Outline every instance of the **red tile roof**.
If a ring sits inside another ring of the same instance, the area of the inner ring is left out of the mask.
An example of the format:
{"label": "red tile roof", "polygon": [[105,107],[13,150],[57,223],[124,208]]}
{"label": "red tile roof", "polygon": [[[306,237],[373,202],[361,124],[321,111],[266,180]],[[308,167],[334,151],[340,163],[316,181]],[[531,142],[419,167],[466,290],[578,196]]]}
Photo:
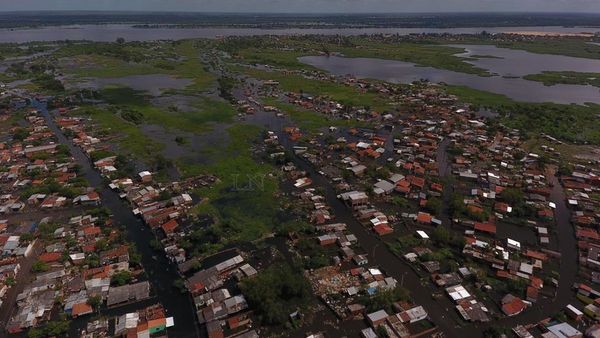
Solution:
{"label": "red tile roof", "polygon": [[59,261],[62,255],[63,254],[56,252],[47,252],[45,253],[44,253],[39,256],[39,260],[40,260],[47,263]]}
{"label": "red tile roof", "polygon": [[496,226],[495,224],[487,223],[475,223],[474,225],[474,229],[478,231],[494,234],[496,234]]}
{"label": "red tile roof", "polygon": [[511,301],[502,305],[502,309],[504,313],[508,316],[513,316],[518,314],[525,310],[527,306],[525,302],[523,302],[520,298],[516,297],[514,297]]}

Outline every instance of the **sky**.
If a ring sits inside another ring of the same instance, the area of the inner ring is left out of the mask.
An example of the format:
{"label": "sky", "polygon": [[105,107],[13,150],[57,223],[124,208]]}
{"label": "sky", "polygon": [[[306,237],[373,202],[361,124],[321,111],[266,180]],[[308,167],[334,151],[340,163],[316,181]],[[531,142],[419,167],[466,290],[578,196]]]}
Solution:
{"label": "sky", "polygon": [[573,12],[600,13],[600,0],[0,0],[0,11],[69,10],[151,11],[177,11],[216,12],[262,12],[285,13],[388,13],[395,12],[399,13],[416,12],[488,12],[492,11],[527,12]]}

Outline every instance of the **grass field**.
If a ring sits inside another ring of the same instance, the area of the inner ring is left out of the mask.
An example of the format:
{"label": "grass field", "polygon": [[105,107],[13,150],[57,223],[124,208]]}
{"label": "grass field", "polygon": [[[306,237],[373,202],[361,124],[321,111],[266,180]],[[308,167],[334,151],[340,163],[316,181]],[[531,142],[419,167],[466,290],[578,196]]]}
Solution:
{"label": "grass field", "polygon": [[[190,40],[146,46],[145,45],[131,44],[122,45],[115,43],[90,43],[78,45],[66,45],[59,49],[54,55],[58,60],[62,70],[66,73],[81,77],[121,77],[133,75],[166,74],[178,77],[192,79],[193,83],[185,89],[189,93],[196,93],[204,91],[214,83],[215,79],[213,75],[205,69],[199,58],[201,49],[196,41]],[[148,49],[154,49],[150,54]]]}
{"label": "grass field", "polygon": [[161,73],[161,70],[150,65],[141,63],[127,62],[121,59],[109,56],[97,55],[79,55],[73,57],[61,59],[61,64],[64,69],[72,74],[81,77],[96,77],[100,78],[119,77],[134,75],[143,75]]}
{"label": "grass field", "polygon": [[550,86],[558,84],[579,85],[589,85],[597,87],[600,87],[600,73],[590,73],[566,71],[561,72],[553,71],[545,71],[539,74],[533,74],[525,76],[524,79],[532,81],[542,82],[545,86]]}

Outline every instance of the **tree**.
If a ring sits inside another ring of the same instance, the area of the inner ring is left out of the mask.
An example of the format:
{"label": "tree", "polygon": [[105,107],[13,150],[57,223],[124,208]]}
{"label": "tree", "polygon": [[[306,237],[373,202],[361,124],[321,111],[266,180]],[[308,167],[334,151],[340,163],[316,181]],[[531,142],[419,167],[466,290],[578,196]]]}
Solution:
{"label": "tree", "polygon": [[311,293],[311,288],[309,283],[302,273],[302,270],[297,267],[293,267],[287,264],[278,264],[268,268],[255,277],[250,279],[246,279],[241,282],[240,286],[250,305],[254,308],[259,319],[265,324],[272,324],[277,325],[285,323],[288,319],[288,315],[297,310],[298,307],[304,305],[310,297]]}
{"label": "tree", "polygon": [[425,207],[427,211],[432,212],[430,213],[438,214],[442,208],[442,203],[440,199],[436,198],[429,198],[431,199],[427,200],[427,203]]}
{"label": "tree", "polygon": [[119,286],[122,286],[127,284],[131,281],[132,277],[132,274],[128,271],[127,270],[123,270],[116,273],[112,276],[111,280],[111,284]]}
{"label": "tree", "polygon": [[58,321],[52,321],[48,323],[45,329],[46,335],[49,336],[64,336],[68,332],[70,323],[66,320],[62,320]]}
{"label": "tree", "polygon": [[102,303],[102,297],[99,295],[95,295],[88,298],[87,303],[89,305],[96,310],[99,308]]}
{"label": "tree", "polygon": [[383,309],[389,313],[393,313],[393,303],[400,301],[406,301],[410,300],[409,293],[407,289],[399,286],[395,288],[390,290],[380,290],[373,296],[364,300],[364,303],[368,312],[372,312],[377,311]]}
{"label": "tree", "polygon": [[512,188],[506,188],[508,189],[504,189],[500,194],[500,197],[509,204],[512,205],[516,205],[521,204],[524,200],[524,195],[522,191],[518,189]]}
{"label": "tree", "polygon": [[116,39],[116,43],[120,44],[124,44],[126,42],[124,38],[123,37],[119,37]]}
{"label": "tree", "polygon": [[450,240],[450,233],[446,227],[441,225],[435,228],[432,233],[432,240],[437,243],[440,244],[447,244]]}

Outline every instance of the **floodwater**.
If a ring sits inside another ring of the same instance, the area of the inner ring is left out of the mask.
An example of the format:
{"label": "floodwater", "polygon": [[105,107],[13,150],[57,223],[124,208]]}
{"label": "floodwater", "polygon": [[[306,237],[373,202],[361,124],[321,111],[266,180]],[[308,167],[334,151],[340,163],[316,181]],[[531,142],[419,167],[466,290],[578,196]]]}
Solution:
{"label": "floodwater", "polygon": [[546,71],[566,71],[589,72],[600,72],[600,60],[594,59],[579,58],[566,56],[545,54],[536,54],[521,50],[517,50],[505,48],[500,48],[490,45],[451,45],[451,46],[465,49],[465,53],[456,54],[461,57],[482,56],[494,56],[494,58],[479,58],[476,60],[465,61],[480,68],[486,69],[501,76],[522,76],[539,73]]}
{"label": "floodwater", "polygon": [[[161,125],[151,124],[144,124],[139,127],[144,134],[162,143],[165,147],[162,153],[165,158],[172,160],[183,160],[187,163],[200,164],[211,164],[211,159],[210,155],[207,151],[206,145],[221,144],[226,144],[229,140],[226,130],[227,124],[215,124],[211,125],[211,130],[200,133],[185,132],[180,130],[170,130]],[[180,136],[185,140],[181,144],[176,142],[175,137]]]}
{"label": "floodwater", "polygon": [[345,35],[380,34],[397,34],[404,35],[424,33],[439,33],[472,34],[485,31],[492,33],[528,31],[532,30],[551,33],[568,33],[597,32],[599,28],[579,27],[561,27],[557,26],[537,27],[483,27],[463,28],[377,28],[301,29],[297,28],[289,29],[230,28],[209,27],[195,28],[135,28],[127,24],[110,24],[106,25],[86,25],[52,26],[36,28],[10,29],[0,29],[0,42],[21,43],[33,41],[83,40],[113,42],[120,37],[130,41],[174,40],[196,38],[213,38],[223,36],[279,35],[323,34],[328,35],[334,34]]}
{"label": "floodwater", "polygon": [[152,95],[157,96],[161,95],[162,91],[166,89],[182,89],[191,84],[193,80],[182,78],[177,78],[169,75],[161,74],[150,74],[148,75],[135,75],[111,78],[85,78],[84,81],[72,83],[71,86],[82,89],[99,89],[106,86],[113,85],[117,85],[129,87],[136,90],[146,91]]}
{"label": "floodwater", "polygon": [[[102,198],[103,206],[108,208],[112,213],[115,223],[125,225],[128,239],[136,244],[138,251],[141,255],[144,268],[149,277],[153,292],[156,296],[154,300],[162,304],[168,316],[174,316],[175,326],[167,330],[170,336],[183,338],[200,337],[201,333],[196,323],[195,313],[191,298],[188,294],[183,294],[173,287],[173,281],[179,278],[176,267],[168,261],[166,257],[153,251],[148,244],[154,237],[151,231],[142,222],[140,218],[134,216],[130,209],[115,191],[109,189],[106,185],[102,176],[93,167],[90,161],[80,148],[73,145],[64,135],[55,123],[45,104],[33,100],[32,105],[42,113],[50,129],[56,136],[60,143],[66,145],[77,162],[81,165],[83,174],[88,181],[98,191]],[[124,308],[131,309],[131,307],[125,307],[114,312],[121,314]]]}
{"label": "floodwater", "polygon": [[[371,58],[349,58],[334,56],[306,56],[298,59],[302,62],[337,75],[351,74],[360,78],[371,78],[396,83],[409,83],[420,80],[425,79],[435,83],[444,83],[452,85],[466,86],[476,89],[504,95],[516,101],[529,102],[551,102],[567,104],[571,103],[582,104],[589,102],[600,103],[600,90],[594,86],[567,85],[544,86],[543,83],[525,80],[521,78],[507,78],[499,76],[484,77],[429,67],[421,67],[409,62]],[[530,65],[538,62],[542,62],[549,56],[528,53],[532,55],[529,60]],[[567,64],[563,66],[577,72],[576,66]],[[508,60],[506,59],[487,59],[479,62],[490,62],[490,60]],[[519,51],[511,51],[519,54]]]}

